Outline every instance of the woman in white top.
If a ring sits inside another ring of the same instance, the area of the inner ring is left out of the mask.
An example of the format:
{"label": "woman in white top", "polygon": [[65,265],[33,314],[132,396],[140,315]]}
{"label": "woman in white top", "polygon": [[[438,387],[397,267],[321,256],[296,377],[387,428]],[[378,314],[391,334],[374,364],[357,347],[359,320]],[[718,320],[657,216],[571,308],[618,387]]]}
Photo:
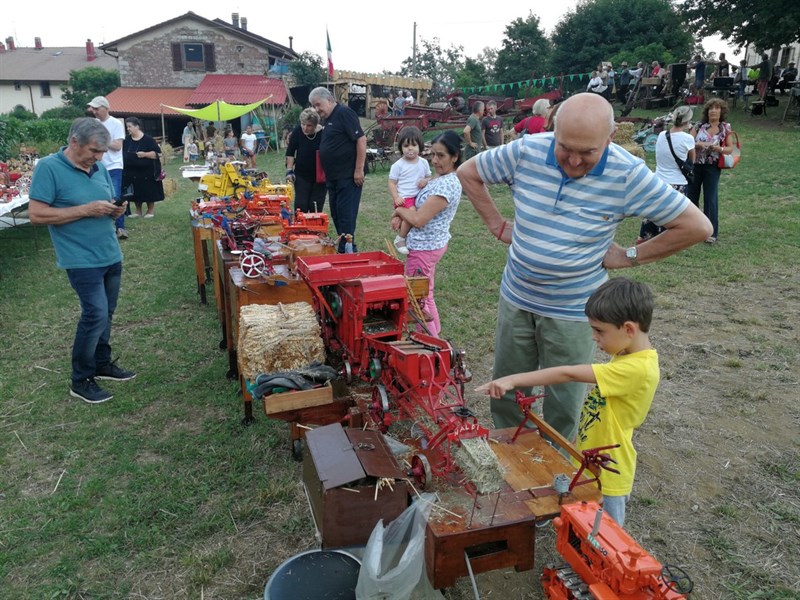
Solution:
{"label": "woman in white top", "polygon": [[[695,163],[695,139],[689,132],[693,115],[693,109],[689,106],[680,106],[672,114],[672,125],[669,134],[675,154],[681,161]],[[656,160],[656,167],[655,174],[675,189],[685,195],[688,183],[684,175],[681,171],[671,151],[665,130],[660,133],[655,146]],[[643,218],[637,244],[647,240],[660,233],[664,229]]]}

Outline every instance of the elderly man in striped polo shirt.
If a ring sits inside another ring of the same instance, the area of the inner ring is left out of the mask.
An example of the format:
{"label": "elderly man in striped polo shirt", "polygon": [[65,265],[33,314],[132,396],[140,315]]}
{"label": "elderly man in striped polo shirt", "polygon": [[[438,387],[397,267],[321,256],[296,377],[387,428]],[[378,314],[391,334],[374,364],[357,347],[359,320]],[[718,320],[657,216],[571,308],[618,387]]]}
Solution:
{"label": "elderly man in striped polo shirt", "polygon": [[[608,278],[608,270],[633,267],[662,259],[706,239],[711,233],[711,223],[689,200],[656,177],[643,162],[612,142],[615,126],[612,106],[597,94],[583,93],[567,98],[558,111],[555,132],[527,136],[481,154],[463,164],[457,172],[465,192],[492,234],[510,247],[502,278],[498,308],[493,378],[539,368],[592,362],[595,347],[584,309],[588,296]],[[584,383],[564,383],[545,388],[544,419],[569,440],[575,439],[580,411],[586,392]],[[625,249],[613,241],[617,226],[627,217],[645,217],[667,229],[661,234],[644,243]],[[521,417],[510,393],[502,399],[492,400],[492,412],[495,428],[517,426]],[[507,221],[500,213],[485,184],[504,184],[511,186],[515,212],[514,221]]]}

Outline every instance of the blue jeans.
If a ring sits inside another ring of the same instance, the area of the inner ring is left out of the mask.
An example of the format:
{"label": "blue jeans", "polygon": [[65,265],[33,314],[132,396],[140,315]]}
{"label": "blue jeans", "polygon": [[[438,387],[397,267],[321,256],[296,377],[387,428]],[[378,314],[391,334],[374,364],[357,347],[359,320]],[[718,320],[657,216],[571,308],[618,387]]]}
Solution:
{"label": "blue jeans", "polygon": [[98,367],[103,367],[111,364],[111,348],[109,344],[113,317],[119,295],[123,263],[119,262],[105,267],[74,269],[67,269],[67,276],[80,301],[81,307],[81,316],[78,323],[72,351],[72,381],[78,382],[95,376]]}
{"label": "blue jeans", "polygon": [[343,178],[345,179],[328,180],[326,184],[328,193],[330,212],[337,233],[340,237],[338,251],[343,254],[345,243],[344,235],[350,233],[353,237],[353,248],[356,252],[355,236],[356,222],[359,209],[362,190],[362,186],[357,186],[352,178]]}
{"label": "blue jeans", "polygon": [[[493,378],[555,366],[592,363],[595,347],[589,322],[570,321],[545,317],[516,308],[501,297],[498,303]],[[580,414],[587,392],[586,383],[570,382],[546,387],[543,408],[543,416],[545,421],[571,442],[576,438]],[[517,427],[524,417],[514,401],[515,394],[512,390],[500,399],[491,399],[490,404],[493,421],[496,428]],[[530,387],[522,390],[526,395],[530,395]]]}
{"label": "blue jeans", "polygon": [[695,174],[693,182],[688,185],[686,194],[693,204],[699,208],[699,202],[701,187],[703,191],[703,212],[713,225],[713,231],[712,235],[714,238],[718,237],[718,191],[721,169],[714,164],[695,164],[694,171]]}
{"label": "blue jeans", "polygon": [[[122,179],[123,169],[114,169],[108,171],[114,186],[114,198],[117,199],[122,197]],[[124,229],[125,221],[125,215],[124,213],[116,219],[115,224],[116,229]]]}

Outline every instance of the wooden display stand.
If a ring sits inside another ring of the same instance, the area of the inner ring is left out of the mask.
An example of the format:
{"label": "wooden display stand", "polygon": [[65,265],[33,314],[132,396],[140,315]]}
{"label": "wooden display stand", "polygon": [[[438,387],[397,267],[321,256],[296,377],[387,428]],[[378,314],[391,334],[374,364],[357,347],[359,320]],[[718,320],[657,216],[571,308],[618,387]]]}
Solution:
{"label": "wooden display stand", "polygon": [[212,239],[212,228],[192,224],[192,229],[194,261],[197,283],[197,289],[200,296],[200,303],[207,304],[206,290],[205,286],[210,276],[211,262],[209,248],[209,243]]}
{"label": "wooden display stand", "polygon": [[230,347],[230,332],[227,327],[228,318],[229,276],[229,269],[239,267],[239,257],[234,255],[225,247],[216,230],[213,235],[214,257],[212,268],[212,272],[216,305],[221,328],[221,339],[219,345],[220,349],[226,349]]}
{"label": "wooden display stand", "polygon": [[439,494],[442,507],[459,516],[435,509],[429,518],[426,536],[426,562],[429,579],[435,589],[452,587],[458,578],[468,575],[467,556],[474,574],[512,566],[517,572],[532,569],[534,564],[535,522],[559,515],[561,503],[589,500],[600,501],[601,494],[595,484],[578,486],[562,499],[551,488],[555,477],[562,473],[571,478],[576,469],[569,461],[534,430],[525,430],[512,445],[510,441],[516,429],[492,430],[490,444],[504,470],[505,483],[499,493],[481,496],[476,500],[462,487],[455,486]]}

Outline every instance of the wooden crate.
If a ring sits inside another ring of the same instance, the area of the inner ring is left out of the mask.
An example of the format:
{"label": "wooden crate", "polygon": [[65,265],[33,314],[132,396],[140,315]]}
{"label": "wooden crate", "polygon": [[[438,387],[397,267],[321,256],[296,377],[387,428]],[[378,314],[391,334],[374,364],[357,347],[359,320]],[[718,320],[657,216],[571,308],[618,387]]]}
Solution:
{"label": "wooden crate", "polygon": [[[365,545],[375,525],[382,518],[386,525],[401,514],[408,505],[409,490],[403,474],[380,432],[360,429],[343,429],[339,422],[306,432],[306,448],[303,459],[303,480],[314,520],[324,548]],[[387,485],[379,489],[376,497],[376,484],[379,478],[393,479],[392,490]]]}

